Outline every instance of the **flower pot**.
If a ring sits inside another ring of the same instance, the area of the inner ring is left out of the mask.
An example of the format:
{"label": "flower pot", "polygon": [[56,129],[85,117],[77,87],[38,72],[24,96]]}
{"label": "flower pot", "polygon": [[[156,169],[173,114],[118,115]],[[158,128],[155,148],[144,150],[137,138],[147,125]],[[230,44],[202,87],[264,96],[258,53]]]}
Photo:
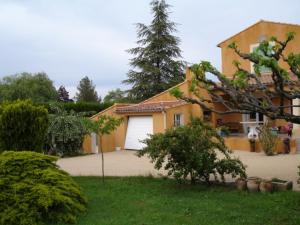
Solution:
{"label": "flower pot", "polygon": [[240,178],[236,180],[236,186],[238,190],[243,191],[247,189],[247,181],[244,179]]}
{"label": "flower pot", "polygon": [[252,178],[248,178],[247,183],[247,187],[249,192],[258,192],[259,190],[260,180],[261,182],[260,178],[256,177],[250,177]]}
{"label": "flower pot", "polygon": [[256,152],[256,140],[254,139],[249,139],[250,147],[250,152]]}
{"label": "flower pot", "polygon": [[281,191],[292,190],[293,186],[293,182],[291,181],[282,180],[278,179],[274,178],[276,179],[272,179],[272,183],[275,191]]}
{"label": "flower pot", "polygon": [[259,188],[261,192],[265,193],[269,193],[273,192],[273,186],[272,181],[266,180],[264,180],[260,182]]}

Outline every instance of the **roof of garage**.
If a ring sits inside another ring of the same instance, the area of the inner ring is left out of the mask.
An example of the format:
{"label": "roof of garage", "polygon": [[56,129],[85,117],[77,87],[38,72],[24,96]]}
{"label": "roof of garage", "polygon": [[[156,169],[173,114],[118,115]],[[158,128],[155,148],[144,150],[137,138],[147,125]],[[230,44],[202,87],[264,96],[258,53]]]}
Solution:
{"label": "roof of garage", "polygon": [[165,110],[166,109],[179,106],[182,105],[189,104],[182,100],[176,100],[174,101],[164,101],[147,103],[141,103],[127,106],[123,107],[117,107],[116,110],[117,113],[130,113],[135,112],[139,113],[144,112],[161,112]]}

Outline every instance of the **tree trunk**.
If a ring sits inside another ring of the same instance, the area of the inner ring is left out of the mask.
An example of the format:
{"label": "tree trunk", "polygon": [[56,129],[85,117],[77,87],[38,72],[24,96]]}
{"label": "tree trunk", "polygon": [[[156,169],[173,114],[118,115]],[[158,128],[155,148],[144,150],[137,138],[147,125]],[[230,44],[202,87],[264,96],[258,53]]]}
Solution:
{"label": "tree trunk", "polygon": [[102,181],[104,184],[104,179],[105,175],[104,170],[104,155],[103,150],[101,146],[101,137],[100,135],[98,139],[99,141],[98,140],[99,147],[97,148],[100,148],[101,155],[102,165]]}

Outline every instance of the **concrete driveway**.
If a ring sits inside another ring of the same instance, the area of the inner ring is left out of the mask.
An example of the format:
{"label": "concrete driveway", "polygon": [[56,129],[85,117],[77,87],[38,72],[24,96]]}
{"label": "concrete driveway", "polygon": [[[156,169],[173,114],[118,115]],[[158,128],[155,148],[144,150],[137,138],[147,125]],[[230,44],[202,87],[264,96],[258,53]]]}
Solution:
{"label": "concrete driveway", "polygon": [[[280,179],[292,180],[294,183],[294,187],[296,190],[300,190],[298,183],[297,185],[298,173],[298,167],[300,164],[300,154],[269,156],[265,156],[264,153],[253,153],[241,151],[234,151],[234,155],[240,158],[245,165],[247,165],[247,172],[248,176],[258,176],[264,178],[271,178],[276,177]],[[139,158],[135,155],[136,151],[117,151],[104,154],[105,160],[105,172],[106,176],[136,176],[140,175],[144,176],[151,175],[157,176],[161,174],[166,174],[164,170],[159,171],[155,170],[149,159],[145,157]],[[90,155],[86,156],[59,159],[57,163],[62,169],[74,176],[97,176],[101,175],[101,155]]]}

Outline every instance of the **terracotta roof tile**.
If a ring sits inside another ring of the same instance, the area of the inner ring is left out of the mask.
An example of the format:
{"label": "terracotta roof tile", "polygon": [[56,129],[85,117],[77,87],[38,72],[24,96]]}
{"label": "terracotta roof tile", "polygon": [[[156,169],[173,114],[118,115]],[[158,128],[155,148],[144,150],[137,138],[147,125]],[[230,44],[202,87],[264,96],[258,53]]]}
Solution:
{"label": "terracotta roof tile", "polygon": [[[263,74],[262,76],[261,74],[260,80],[263,84],[268,85],[270,85],[274,83],[272,78],[272,74]],[[257,82],[253,79],[250,79],[249,82],[250,85],[255,85],[256,83]],[[291,74],[290,77],[291,75],[291,80],[296,81],[299,79],[294,75]]]}
{"label": "terracotta roof tile", "polygon": [[185,101],[181,100],[176,100],[174,101],[164,101],[147,103],[141,103],[133,105],[122,107],[118,107],[116,110],[117,113],[122,113],[139,112],[137,113],[144,112],[161,112],[166,109],[182,105],[187,104]]}

